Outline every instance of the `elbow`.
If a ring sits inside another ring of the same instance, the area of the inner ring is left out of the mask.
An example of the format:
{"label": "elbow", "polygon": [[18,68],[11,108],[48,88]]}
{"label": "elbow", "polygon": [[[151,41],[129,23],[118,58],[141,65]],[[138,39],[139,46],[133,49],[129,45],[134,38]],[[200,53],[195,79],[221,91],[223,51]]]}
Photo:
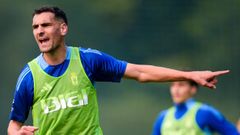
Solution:
{"label": "elbow", "polygon": [[7,130],[7,135],[13,135],[12,131],[9,126]]}
{"label": "elbow", "polygon": [[141,75],[137,77],[136,80],[137,81],[141,83],[145,83],[150,81],[151,80],[147,79],[148,78],[142,75]]}
{"label": "elbow", "polygon": [[12,120],[8,123],[10,124],[8,125],[7,134],[10,135],[14,135],[18,134],[18,132],[20,129],[22,125],[22,123]]}
{"label": "elbow", "polygon": [[146,83],[147,81],[146,80],[138,79],[136,80],[140,83]]}

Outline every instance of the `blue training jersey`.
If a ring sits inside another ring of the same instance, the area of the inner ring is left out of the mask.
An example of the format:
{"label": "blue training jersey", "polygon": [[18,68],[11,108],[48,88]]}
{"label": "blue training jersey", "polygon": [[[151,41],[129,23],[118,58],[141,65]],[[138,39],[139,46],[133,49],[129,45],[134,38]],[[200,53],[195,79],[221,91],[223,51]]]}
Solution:
{"label": "blue training jersey", "polygon": [[[124,74],[126,68],[127,62],[116,59],[113,57],[97,50],[91,49],[79,48],[81,60],[84,69],[88,77],[93,84],[93,86],[96,81],[103,81],[120,82],[120,81]],[[30,110],[33,104],[33,96],[34,91],[33,80],[32,74],[28,65],[26,65],[22,71],[18,79],[16,86],[14,98],[10,115],[10,119],[13,120],[23,123],[25,122],[28,116]],[[56,77],[60,76],[64,73],[67,68],[69,64],[71,52],[69,47],[67,47],[66,59],[60,64],[52,66],[53,65],[48,65],[41,54],[37,57],[37,59],[38,63],[43,70],[50,75]]]}
{"label": "blue training jersey", "polygon": [[[234,126],[233,124],[226,120],[222,114],[214,108],[208,105],[204,104],[198,109],[196,116],[196,122],[201,129],[201,130],[206,131],[212,133],[217,132],[215,133],[219,133],[222,135],[239,135],[238,131],[237,130]],[[176,108],[175,117],[176,119],[180,119],[192,106],[196,102],[192,99],[189,99],[189,100],[182,104],[176,104],[175,107]],[[166,117],[167,111],[168,110],[163,110],[159,115],[154,125],[152,135],[161,135],[161,128],[165,115]]]}

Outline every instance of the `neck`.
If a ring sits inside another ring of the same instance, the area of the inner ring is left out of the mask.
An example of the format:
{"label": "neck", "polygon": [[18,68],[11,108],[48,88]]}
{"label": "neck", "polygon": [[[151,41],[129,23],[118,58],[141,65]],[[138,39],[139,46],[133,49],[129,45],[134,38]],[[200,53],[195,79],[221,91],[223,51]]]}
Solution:
{"label": "neck", "polygon": [[43,52],[43,57],[46,62],[50,65],[57,65],[61,63],[65,60],[66,54],[66,48],[64,44],[62,45],[61,45],[58,47],[54,49],[55,50],[50,52],[44,53]]}
{"label": "neck", "polygon": [[175,105],[176,110],[174,116],[175,114],[175,118],[178,119],[182,117],[188,110],[194,102],[194,100],[193,99],[189,99],[184,102],[176,104]]}
{"label": "neck", "polygon": [[186,103],[184,102],[182,103],[176,104],[175,106],[177,110],[180,110],[187,109]]}
{"label": "neck", "polygon": [[183,108],[191,106],[191,105],[194,101],[194,99],[192,98],[190,98],[188,99],[183,102],[179,103],[175,103],[175,107],[178,108]]}

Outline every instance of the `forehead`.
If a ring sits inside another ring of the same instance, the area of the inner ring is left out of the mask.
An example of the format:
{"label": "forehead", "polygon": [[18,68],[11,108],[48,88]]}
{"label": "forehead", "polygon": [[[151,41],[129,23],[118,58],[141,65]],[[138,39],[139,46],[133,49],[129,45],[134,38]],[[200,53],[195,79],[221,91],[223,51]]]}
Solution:
{"label": "forehead", "polygon": [[189,85],[191,84],[187,81],[175,81],[177,82],[172,82],[171,85],[174,86],[172,85],[177,85],[184,86]]}
{"label": "forehead", "polygon": [[31,23],[35,24],[39,24],[49,22],[47,23],[52,22],[56,20],[55,18],[55,15],[53,13],[49,12],[42,12],[44,13],[36,14],[33,16],[33,22]]}

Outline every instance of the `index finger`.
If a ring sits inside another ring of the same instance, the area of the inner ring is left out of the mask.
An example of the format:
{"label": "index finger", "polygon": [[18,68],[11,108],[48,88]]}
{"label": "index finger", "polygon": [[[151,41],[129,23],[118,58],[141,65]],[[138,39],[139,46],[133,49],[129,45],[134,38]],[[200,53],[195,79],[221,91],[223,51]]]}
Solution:
{"label": "index finger", "polygon": [[217,71],[213,72],[215,76],[218,76],[226,74],[230,72],[230,70],[224,70],[220,71]]}

